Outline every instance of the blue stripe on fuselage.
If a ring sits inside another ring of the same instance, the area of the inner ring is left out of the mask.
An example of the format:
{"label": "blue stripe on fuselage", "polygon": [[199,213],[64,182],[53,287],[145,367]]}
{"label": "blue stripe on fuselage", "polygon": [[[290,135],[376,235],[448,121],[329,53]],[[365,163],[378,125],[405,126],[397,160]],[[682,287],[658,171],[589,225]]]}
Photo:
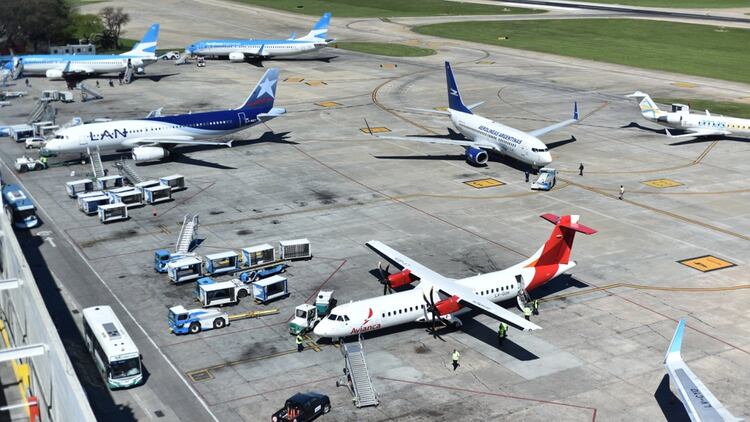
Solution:
{"label": "blue stripe on fuselage", "polygon": [[86,61],[109,60],[116,60],[121,61],[126,60],[129,58],[141,58],[144,56],[138,55],[62,55],[26,55],[24,56],[18,56],[23,62],[33,64],[37,63],[56,62],[71,62]]}
{"label": "blue stripe on fuselage", "polygon": [[[237,130],[253,123],[257,120],[257,115],[268,111],[269,107],[253,107],[234,110],[226,110],[166,116],[148,118],[143,120],[150,121],[161,122],[204,130],[227,131],[232,130]],[[242,112],[247,120],[244,122],[240,122],[239,114]],[[224,123],[200,125],[204,123],[223,122],[225,121],[230,123]]]}

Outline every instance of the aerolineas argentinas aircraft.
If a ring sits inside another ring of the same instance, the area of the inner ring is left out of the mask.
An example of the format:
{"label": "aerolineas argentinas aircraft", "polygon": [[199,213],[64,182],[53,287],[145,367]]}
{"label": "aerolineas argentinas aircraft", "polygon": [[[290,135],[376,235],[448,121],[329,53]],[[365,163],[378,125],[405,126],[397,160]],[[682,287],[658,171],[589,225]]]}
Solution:
{"label": "aerolineas argentinas aircraft", "polygon": [[215,138],[239,131],[279,116],[285,113],[285,109],[273,107],[279,70],[272,68],[267,71],[242,105],[239,108],[217,111],[167,116],[149,117],[143,119],[125,120],[86,124],[74,126],[57,131],[54,138],[46,142],[42,150],[42,154],[86,153],[97,148],[101,151],[132,149],[132,156],[135,161],[161,160],[168,155],[168,149],[179,144],[218,145],[231,146],[231,141],[223,143],[200,140]]}
{"label": "aerolineas argentinas aircraft", "polygon": [[573,118],[556,124],[529,132],[525,132],[471,113],[473,109],[484,102],[467,106],[463,103],[449,63],[445,61],[445,67],[448,90],[449,105],[447,111],[416,109],[424,112],[448,115],[456,129],[469,140],[459,140],[447,138],[431,137],[411,137],[377,136],[384,139],[411,141],[455,145],[464,147],[466,159],[470,163],[482,165],[486,164],[489,158],[487,150],[491,150],[510,157],[536,168],[544,167],[552,161],[551,155],[548,148],[538,137],[577,122],[579,118],[577,103],[574,103]]}
{"label": "aerolineas argentinas aircraft", "polygon": [[413,322],[432,321],[434,334],[435,319],[451,321],[465,308],[477,309],[522,330],[536,330],[540,327],[494,303],[508,300],[543,285],[558,275],[574,267],[576,262],[569,260],[575,233],[594,234],[595,230],[578,223],[579,215],[558,216],[544,213],[541,217],[555,224],[551,236],[535,254],[522,262],[504,270],[460,279],[450,279],[435,272],[378,241],[370,241],[366,245],[402,271],[385,277],[387,287],[397,288],[420,280],[420,284],[413,289],[392,294],[349,303],[335,307],[327,318],[321,321],[314,329],[314,333],[322,337],[339,338]]}
{"label": "aerolineas argentinas aircraft", "polygon": [[731,135],[750,136],[750,119],[743,119],[725,116],[711,115],[707,109],[704,114],[690,113],[689,106],[681,104],[672,104],[672,112],[661,111],[648,94],[637,91],[627,96],[639,100],[639,106],[642,115],[645,119],[669,128],[677,129],[685,133],[674,136],[669,129],[665,129],[666,134],[672,138],[712,136],[727,136]]}

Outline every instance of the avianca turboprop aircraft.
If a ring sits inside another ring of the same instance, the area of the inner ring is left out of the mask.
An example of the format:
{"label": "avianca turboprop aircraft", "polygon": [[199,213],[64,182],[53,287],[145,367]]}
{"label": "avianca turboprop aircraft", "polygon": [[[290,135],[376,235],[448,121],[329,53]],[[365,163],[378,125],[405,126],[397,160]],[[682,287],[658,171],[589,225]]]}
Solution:
{"label": "avianca turboprop aircraft", "polygon": [[676,129],[686,133],[673,136],[669,129],[665,129],[666,134],[672,138],[711,136],[726,136],[731,135],[750,136],[750,119],[744,119],[725,116],[711,115],[707,109],[704,114],[690,113],[689,106],[681,104],[672,104],[672,112],[660,110],[648,94],[638,91],[627,96],[639,100],[639,106],[642,115],[645,119],[669,128]]}
{"label": "avianca turboprop aircraft", "polygon": [[243,104],[235,109],[168,116],[148,117],[143,119],[125,120],[86,124],[70,127],[57,131],[54,138],[46,142],[42,150],[42,155],[73,153],[83,153],[97,148],[101,151],[132,149],[132,158],[137,161],[159,160],[168,156],[168,148],[181,144],[218,145],[231,146],[231,141],[224,143],[201,140],[219,137],[239,131],[279,116],[285,113],[285,109],[273,107],[279,69],[268,69]]}
{"label": "avianca turboprop aircraft", "polygon": [[367,246],[402,271],[383,278],[388,287],[396,288],[419,281],[421,282],[413,289],[336,306],[327,318],[318,323],[313,332],[321,337],[340,338],[413,322],[432,321],[434,331],[435,319],[451,321],[466,308],[478,309],[521,330],[534,330],[542,328],[494,303],[515,298],[542,285],[576,265],[570,258],[575,233],[594,234],[595,230],[578,223],[579,215],[558,216],[544,213],[541,217],[555,225],[551,235],[542,247],[529,258],[505,270],[459,279],[450,279],[435,272],[378,241],[367,242]]}
{"label": "avianca turboprop aircraft", "polygon": [[159,24],[153,24],[146,33],[140,42],[135,45],[131,51],[117,55],[66,54],[58,55],[30,55],[16,56],[6,65],[12,73],[13,79],[17,79],[23,76],[32,75],[44,75],[50,79],[62,79],[63,71],[67,66],[67,71],[88,75],[125,72],[129,66],[135,67],[136,73],[142,73],[145,66],[157,61],[156,52],[159,30]]}
{"label": "avianca turboprop aircraft", "polygon": [[449,62],[445,62],[445,66],[449,104],[447,111],[419,109],[413,110],[450,116],[453,125],[467,140],[433,137],[411,137],[377,136],[382,139],[410,141],[455,145],[464,147],[466,160],[474,164],[485,165],[489,158],[487,150],[495,151],[537,168],[544,167],[552,161],[551,155],[548,148],[538,137],[577,122],[579,118],[577,103],[574,103],[574,111],[571,119],[529,132],[522,131],[474,114],[472,110],[484,102],[466,106],[463,102],[452,72]]}
{"label": "avianca turboprop aircraft", "polygon": [[251,39],[239,40],[201,40],[190,45],[185,49],[186,55],[197,56],[206,56],[226,58],[233,62],[242,62],[249,60],[283,56],[287,56],[305,53],[323,48],[334,40],[326,39],[331,13],[325,13],[308,34],[300,38],[295,38],[295,33],[287,40],[280,39],[260,40]]}

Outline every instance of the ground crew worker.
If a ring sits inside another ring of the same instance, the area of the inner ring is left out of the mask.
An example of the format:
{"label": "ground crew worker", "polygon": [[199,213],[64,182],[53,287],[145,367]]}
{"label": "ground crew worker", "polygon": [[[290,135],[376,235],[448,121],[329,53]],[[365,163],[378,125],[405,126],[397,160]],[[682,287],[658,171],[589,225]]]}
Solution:
{"label": "ground crew worker", "polygon": [[505,322],[501,322],[498,329],[498,342],[501,346],[503,339],[507,337],[508,326]]}
{"label": "ground crew worker", "polygon": [[625,186],[621,185],[619,191],[619,195],[618,199],[621,200],[623,199],[624,191],[624,187]]}
{"label": "ground crew worker", "polygon": [[455,348],[452,354],[452,362],[454,372],[460,365],[459,362],[460,354]]}
{"label": "ground crew worker", "polygon": [[302,352],[304,348],[303,343],[303,338],[301,334],[298,334],[296,337],[295,342],[296,340],[297,348],[298,352]]}
{"label": "ground crew worker", "polygon": [[537,299],[536,298],[533,302],[533,313],[534,315],[538,315],[539,313],[539,300]]}
{"label": "ground crew worker", "polygon": [[583,174],[584,166],[582,162],[581,162],[579,166],[579,176],[583,176]]}
{"label": "ground crew worker", "polygon": [[44,156],[43,155],[40,159],[40,161],[44,169],[47,169],[48,167],[48,157]]}
{"label": "ground crew worker", "polygon": [[525,171],[525,182],[527,183],[529,182],[529,178],[530,174],[529,171]]}
{"label": "ground crew worker", "polygon": [[527,306],[525,306],[524,309],[524,315],[526,320],[529,321],[530,321],[530,317],[532,313],[531,308]]}

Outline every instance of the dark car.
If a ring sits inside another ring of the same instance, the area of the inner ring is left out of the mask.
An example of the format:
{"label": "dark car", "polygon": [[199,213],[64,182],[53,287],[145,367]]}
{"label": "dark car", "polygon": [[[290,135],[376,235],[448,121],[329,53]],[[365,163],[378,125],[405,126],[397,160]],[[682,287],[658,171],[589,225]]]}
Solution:
{"label": "dark car", "polygon": [[320,415],[329,412],[331,408],[329,396],[312,392],[306,393],[298,393],[288,399],[287,400],[284,407],[272,415],[272,422],[303,422],[312,421]]}

